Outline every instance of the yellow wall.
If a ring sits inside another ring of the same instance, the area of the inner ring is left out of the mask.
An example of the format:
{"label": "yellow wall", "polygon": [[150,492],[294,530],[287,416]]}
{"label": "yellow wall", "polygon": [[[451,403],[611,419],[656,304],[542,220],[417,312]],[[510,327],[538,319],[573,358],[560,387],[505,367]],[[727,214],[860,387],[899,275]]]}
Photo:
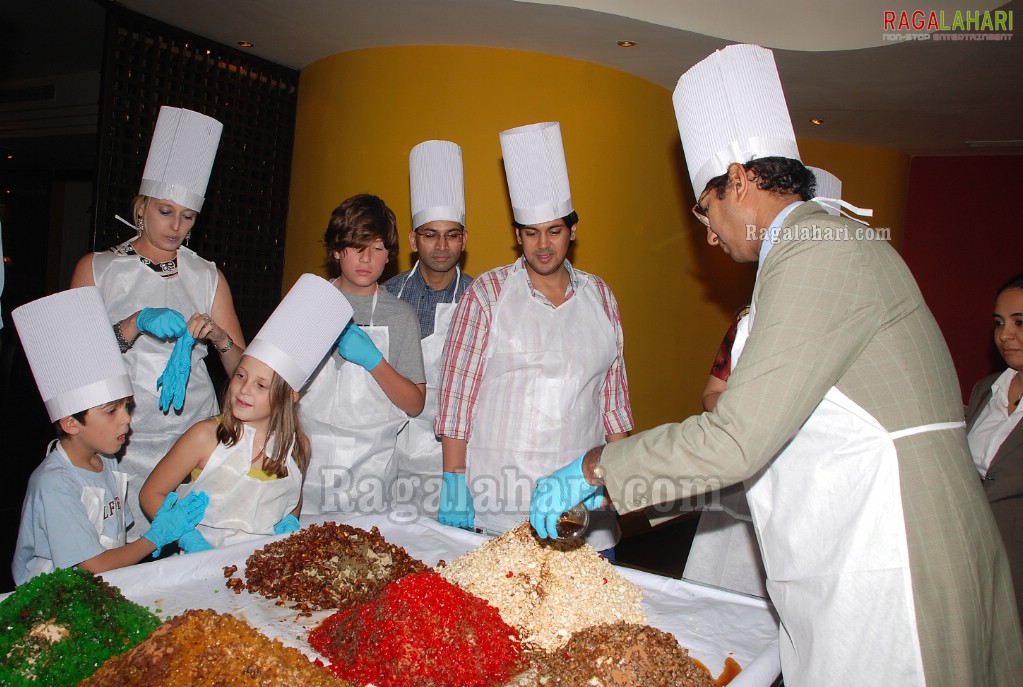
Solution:
{"label": "yellow wall", "polygon": [[842,195],[844,200],[862,208],[874,209],[873,217],[864,219],[871,226],[877,228],[890,228],[891,243],[897,247],[901,246],[904,227],[903,222],[909,178],[910,159],[908,155],[889,149],[823,142],[814,140],[801,139],[798,143],[801,157],[804,163],[824,169],[836,175],[842,182]]}
{"label": "yellow wall", "polygon": [[[471,276],[517,258],[498,134],[511,127],[542,121],[560,121],[574,202],[581,216],[572,263],[607,280],[621,305],[626,338],[626,358],[637,428],[644,429],[699,411],[700,394],[718,345],[733,311],[749,298],[755,267],[738,265],[705,242],[705,232],[688,210],[694,204],[668,90],[616,70],[564,58],[510,50],[436,46],[370,49],[334,55],[308,66],[301,74],[283,286],[286,291],[303,272],[323,273],[322,235],[333,207],[350,195],[366,191],[383,197],[396,213],[403,236],[409,228],[408,152],[416,143],[433,138],[453,140],[463,148],[469,238],[464,268]],[[893,226],[901,223],[908,158],[890,151],[816,142],[800,142],[804,160],[839,175],[851,201],[883,208]],[[410,268],[410,254],[404,239],[396,270]]]}

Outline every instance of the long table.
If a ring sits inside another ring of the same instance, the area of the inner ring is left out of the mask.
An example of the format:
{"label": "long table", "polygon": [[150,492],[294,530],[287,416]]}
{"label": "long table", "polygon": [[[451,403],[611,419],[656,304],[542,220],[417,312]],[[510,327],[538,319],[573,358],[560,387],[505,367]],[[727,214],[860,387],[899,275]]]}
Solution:
{"label": "long table", "polygon": [[[736,687],[770,687],[779,673],[777,644],[778,624],[772,606],[765,600],[687,581],[678,580],[620,566],[618,572],[644,589],[643,605],[649,625],[673,634],[682,646],[712,671],[721,671],[727,656],[735,659],[745,669],[731,684]],[[312,657],[327,661],[306,643],[307,635],[330,611],[314,612],[311,617],[300,617],[297,611],[246,591],[237,594],[226,587],[224,566],[238,565],[236,576],[244,578],[245,560],[254,551],[281,537],[266,538],[195,554],[182,555],[107,572],[102,577],[119,588],[126,597],[151,609],[162,618],[168,618],[190,609],[208,608],[242,618],[265,634]],[[449,561],[485,542],[485,536],[441,525],[434,520],[395,513],[379,514],[336,514],[303,520],[303,525],[333,521],[368,530],[376,526],[388,542],[404,548],[413,556],[432,566],[442,559]]]}

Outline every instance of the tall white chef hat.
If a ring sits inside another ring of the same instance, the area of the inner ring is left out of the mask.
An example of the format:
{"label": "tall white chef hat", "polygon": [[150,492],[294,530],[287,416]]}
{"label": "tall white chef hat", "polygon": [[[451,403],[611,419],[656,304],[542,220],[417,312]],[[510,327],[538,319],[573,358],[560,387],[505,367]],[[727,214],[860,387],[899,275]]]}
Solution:
{"label": "tall white chef hat", "polygon": [[842,183],[835,175],[823,169],[811,166],[806,167],[815,174],[816,182],[816,191],[814,200],[818,201],[828,213],[836,216],[840,214],[840,208],[837,203],[830,203],[825,201],[832,200],[836,201],[841,199]]}
{"label": "tall white chef hat", "polygon": [[261,361],[276,371],[296,392],[301,389],[337,340],[345,326],[352,317],[353,310],[349,302],[335,286],[321,277],[311,274],[303,274],[274,311],[246,349],[245,354]]}
{"label": "tall white chef hat", "polygon": [[453,142],[440,140],[429,140],[412,147],[409,158],[412,223],[413,229],[432,221],[445,220],[464,225],[465,211],[462,154],[461,148]]}
{"label": "tall white chef hat", "polygon": [[545,122],[515,128],[499,133],[514,219],[520,224],[529,225],[546,222],[563,217],[574,211],[559,122]]}
{"label": "tall white chef hat", "polygon": [[172,201],[197,212],[201,210],[223,127],[219,121],[207,116],[190,110],[164,106],[160,110],[142,180],[139,193],[150,197]]}
{"label": "tall white chef hat", "polygon": [[772,156],[800,159],[790,118],[772,51],[758,46],[739,44],[718,50],[691,68],[680,77],[673,95],[673,102],[687,164],[696,198],[704,191],[709,180],[726,172],[730,163],[745,163],[757,158]]}
{"label": "tall white chef hat", "polygon": [[98,288],[82,287],[60,292],[23,305],[12,311],[12,316],[41,396],[52,422],[82,411],[133,395],[133,387]]}

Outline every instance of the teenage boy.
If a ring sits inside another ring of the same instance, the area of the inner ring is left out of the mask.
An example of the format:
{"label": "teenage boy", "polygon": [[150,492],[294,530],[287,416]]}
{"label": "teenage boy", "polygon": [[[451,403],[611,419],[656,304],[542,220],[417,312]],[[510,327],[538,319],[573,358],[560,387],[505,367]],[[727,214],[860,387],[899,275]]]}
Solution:
{"label": "teenage boy", "polygon": [[346,512],[380,512],[388,508],[397,468],[394,455],[397,434],[411,416],[419,415],[424,406],[426,390],[418,320],[414,309],[379,286],[378,280],[388,262],[397,256],[398,240],[395,216],[380,197],[362,193],[345,200],[333,212],[324,237],[328,267],[335,284],[354,308],[353,321],[343,331],[338,347],[315,372],[300,404],[302,426],[311,441],[312,453],[304,487],[303,513]]}
{"label": "teenage boy", "polygon": [[[208,500],[204,494],[192,494],[178,502],[176,494],[169,494],[146,533],[140,539],[126,544],[126,529],[132,525],[130,511],[125,508],[126,476],[117,471],[114,456],[123,446],[129,431],[132,386],[98,290],[92,286],[63,292],[32,302],[13,311],[12,315],[37,384],[59,438],[50,444],[47,456],[31,476],[26,493],[12,569],[14,581],[20,585],[37,575],[73,565],[97,573],[132,564],[176,541],[202,519]],[[61,323],[74,323],[74,336],[66,335]]]}

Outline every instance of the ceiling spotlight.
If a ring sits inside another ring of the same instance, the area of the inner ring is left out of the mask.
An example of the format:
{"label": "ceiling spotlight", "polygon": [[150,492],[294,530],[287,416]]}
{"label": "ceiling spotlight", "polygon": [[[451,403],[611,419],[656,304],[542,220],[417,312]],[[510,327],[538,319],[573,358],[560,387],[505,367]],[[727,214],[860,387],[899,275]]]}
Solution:
{"label": "ceiling spotlight", "polygon": [[636,42],[629,40],[618,40],[615,44],[619,47],[625,48],[634,47],[636,44]]}
{"label": "ceiling spotlight", "polygon": [[824,120],[820,118],[812,118],[809,120],[812,124],[817,125],[822,125],[824,122]]}
{"label": "ceiling spotlight", "polygon": [[238,41],[237,44],[241,47],[245,48],[249,48],[254,47],[254,43],[247,41]]}

